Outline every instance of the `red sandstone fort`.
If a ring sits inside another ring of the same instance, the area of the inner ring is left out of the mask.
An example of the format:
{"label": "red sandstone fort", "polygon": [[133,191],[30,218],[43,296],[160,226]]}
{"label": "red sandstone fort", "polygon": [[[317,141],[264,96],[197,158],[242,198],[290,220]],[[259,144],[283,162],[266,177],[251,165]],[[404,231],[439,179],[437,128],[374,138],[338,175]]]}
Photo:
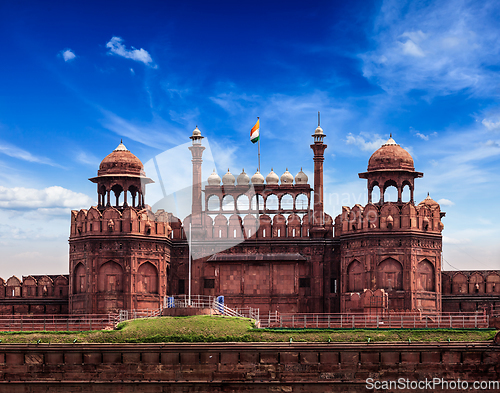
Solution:
{"label": "red sandstone fort", "polygon": [[[202,188],[203,137],[197,127],[192,134],[192,214],[182,220],[165,210],[152,211],[145,199],[147,184],[154,182],[147,175],[140,160],[121,143],[101,163],[96,177],[90,179],[97,187],[97,206],[72,212],[69,245],[69,275],[12,277],[5,281],[0,278],[0,314],[108,313],[122,310],[159,308],[167,297],[187,293],[190,284],[193,295],[224,295],[226,304],[236,308],[251,305],[264,312],[313,313],[376,313],[390,311],[450,312],[488,310],[500,304],[500,271],[442,271],[441,261],[443,217],[439,204],[429,197],[416,204],[414,200],[415,180],[424,176],[415,170],[412,156],[391,138],[369,157],[367,170],[358,176],[367,181],[368,204],[343,207],[341,214],[334,219],[323,211],[323,193],[324,131],[318,126],[313,135],[314,184],[310,185],[302,169],[295,177],[287,171],[280,177],[272,171],[265,177],[257,171],[251,178],[243,171],[236,179],[229,171],[221,178],[214,172],[208,179],[208,185]],[[387,189],[392,186],[398,190],[397,202],[383,200]]]}

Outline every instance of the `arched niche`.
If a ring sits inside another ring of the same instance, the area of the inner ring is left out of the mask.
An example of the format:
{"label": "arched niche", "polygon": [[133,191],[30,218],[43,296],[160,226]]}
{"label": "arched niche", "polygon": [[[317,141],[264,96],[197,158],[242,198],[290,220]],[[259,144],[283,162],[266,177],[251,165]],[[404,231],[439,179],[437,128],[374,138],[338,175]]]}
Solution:
{"label": "arched niche", "polygon": [[123,291],[123,270],[121,266],[117,263],[113,261],[108,261],[101,266],[98,273],[98,292],[112,292],[117,293]]}
{"label": "arched niche", "polygon": [[156,268],[151,262],[145,262],[140,265],[137,274],[136,286],[137,285],[136,289],[138,293],[151,294],[158,294],[158,273]]}
{"label": "arched niche", "polygon": [[483,293],[485,292],[484,287],[484,278],[481,274],[477,273],[475,273],[470,276],[469,281],[469,293]]}
{"label": "arched niche", "polygon": [[418,264],[417,269],[416,276],[417,289],[423,291],[431,291],[431,292],[435,291],[435,279],[434,268],[431,262],[427,260],[423,260]]}
{"label": "arched niche", "polygon": [[468,283],[467,277],[463,274],[459,273],[452,277],[452,293],[455,294],[467,294],[468,292],[468,287],[467,283]]}
{"label": "arched niche", "polygon": [[393,290],[403,290],[403,269],[401,263],[396,260],[392,258],[388,258],[383,261],[378,265],[377,270],[377,287],[388,291]]}
{"label": "arched niche", "polygon": [[348,265],[347,272],[347,292],[363,292],[364,288],[364,276],[365,270],[363,266],[359,261],[355,260]]}
{"label": "arched niche", "polygon": [[73,292],[74,294],[81,293],[85,293],[86,291],[86,277],[85,268],[83,264],[82,263],[78,263],[74,270],[73,275]]}
{"label": "arched niche", "polygon": [[500,275],[496,273],[490,273],[486,278],[486,293],[500,293]]}

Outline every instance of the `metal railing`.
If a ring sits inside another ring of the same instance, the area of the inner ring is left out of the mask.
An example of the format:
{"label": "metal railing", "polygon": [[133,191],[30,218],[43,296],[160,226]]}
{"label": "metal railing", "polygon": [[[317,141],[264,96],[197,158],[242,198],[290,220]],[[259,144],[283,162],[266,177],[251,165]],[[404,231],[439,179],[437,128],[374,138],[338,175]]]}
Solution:
{"label": "metal railing", "polygon": [[6,315],[0,316],[0,331],[81,331],[98,330],[114,328],[117,318],[117,314],[83,314],[79,315],[75,314],[64,315],[64,314],[45,315]]}
{"label": "metal railing", "polygon": [[269,313],[269,317],[260,319],[260,326],[266,328],[335,328],[410,328],[450,328],[454,329],[461,328],[489,328],[489,316],[483,313],[450,313],[430,314],[428,315],[416,313],[411,314],[403,313],[391,313],[384,315],[352,314],[331,314],[309,313],[281,314],[275,312]]}

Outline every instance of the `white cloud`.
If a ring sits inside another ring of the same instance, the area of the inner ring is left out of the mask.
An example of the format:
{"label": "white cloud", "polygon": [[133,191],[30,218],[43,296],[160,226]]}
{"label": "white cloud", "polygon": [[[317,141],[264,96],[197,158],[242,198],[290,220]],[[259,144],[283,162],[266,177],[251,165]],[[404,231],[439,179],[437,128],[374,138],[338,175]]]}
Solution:
{"label": "white cloud", "polygon": [[76,58],[76,56],[74,52],[70,49],[66,49],[66,50],[61,51],[61,54],[65,62],[67,62],[72,60]]}
{"label": "white cloud", "polygon": [[[84,194],[72,191],[59,186],[54,186],[43,189],[35,189],[19,187],[9,188],[0,186],[0,207],[6,209],[40,209],[40,212],[45,214],[49,212],[47,209],[64,209],[67,213],[67,209],[89,208],[94,202],[91,198]],[[58,214],[64,212],[61,210],[57,211],[50,211]]]}
{"label": "white cloud", "polygon": [[408,41],[399,44],[402,46],[403,53],[409,55],[416,57],[423,57],[425,56],[421,49],[413,42],[413,41],[409,40]]}
{"label": "white cloud", "polygon": [[455,203],[447,199],[442,198],[437,201],[441,206],[451,206],[455,205]]}
{"label": "white cloud", "polygon": [[486,118],[482,120],[482,123],[487,129],[491,131],[500,129],[500,119],[498,118]]}
{"label": "white cloud", "polygon": [[367,141],[363,136],[359,135],[354,135],[351,133],[349,133],[346,138],[346,143],[350,145],[354,145],[364,151],[375,151],[381,147],[381,146],[387,141],[377,134],[373,135],[373,141]]}
{"label": "white cloud", "polygon": [[419,132],[418,131],[415,135],[422,139],[427,141],[429,140],[429,136],[427,135],[425,135]]}
{"label": "white cloud", "polygon": [[10,144],[6,142],[0,141],[0,152],[8,156],[30,162],[45,164],[53,166],[60,166],[54,163],[50,159],[43,157],[38,157],[33,155],[29,152],[16,146]]}
{"label": "white cloud", "polygon": [[500,62],[500,29],[495,16],[499,11],[499,3],[492,0],[481,2],[445,0],[437,2],[402,2],[398,0],[385,0],[375,23],[372,38],[375,47],[372,51],[360,54],[363,63],[363,74],[388,92],[396,94],[403,94],[414,89],[426,91],[429,97],[449,94],[466,89],[475,94],[483,96],[498,95],[497,87],[500,82],[500,74],[494,69]]}
{"label": "white cloud", "polygon": [[146,50],[142,49],[137,49],[131,46],[131,49],[127,49],[123,43],[123,39],[119,37],[113,36],[106,46],[109,50],[108,54],[112,54],[116,55],[136,61],[141,62],[148,66],[152,68],[157,68],[157,65],[153,61],[150,55]]}

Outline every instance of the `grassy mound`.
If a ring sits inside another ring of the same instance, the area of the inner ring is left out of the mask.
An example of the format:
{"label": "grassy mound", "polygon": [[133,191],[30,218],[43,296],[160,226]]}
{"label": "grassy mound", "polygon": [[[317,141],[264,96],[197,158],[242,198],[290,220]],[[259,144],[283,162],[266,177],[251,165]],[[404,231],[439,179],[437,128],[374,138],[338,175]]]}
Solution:
{"label": "grassy mound", "polygon": [[256,329],[253,321],[249,319],[215,316],[194,316],[190,317],[169,317],[138,319],[124,322],[118,325],[117,330],[84,332],[0,332],[1,343],[37,343],[39,339],[41,343],[73,343],[76,338],[76,343],[122,343],[199,342],[287,342],[291,339],[295,342],[368,342],[408,341],[417,342],[448,342],[465,341],[472,342],[492,340],[496,332],[495,329],[472,330],[416,329],[337,329]]}

